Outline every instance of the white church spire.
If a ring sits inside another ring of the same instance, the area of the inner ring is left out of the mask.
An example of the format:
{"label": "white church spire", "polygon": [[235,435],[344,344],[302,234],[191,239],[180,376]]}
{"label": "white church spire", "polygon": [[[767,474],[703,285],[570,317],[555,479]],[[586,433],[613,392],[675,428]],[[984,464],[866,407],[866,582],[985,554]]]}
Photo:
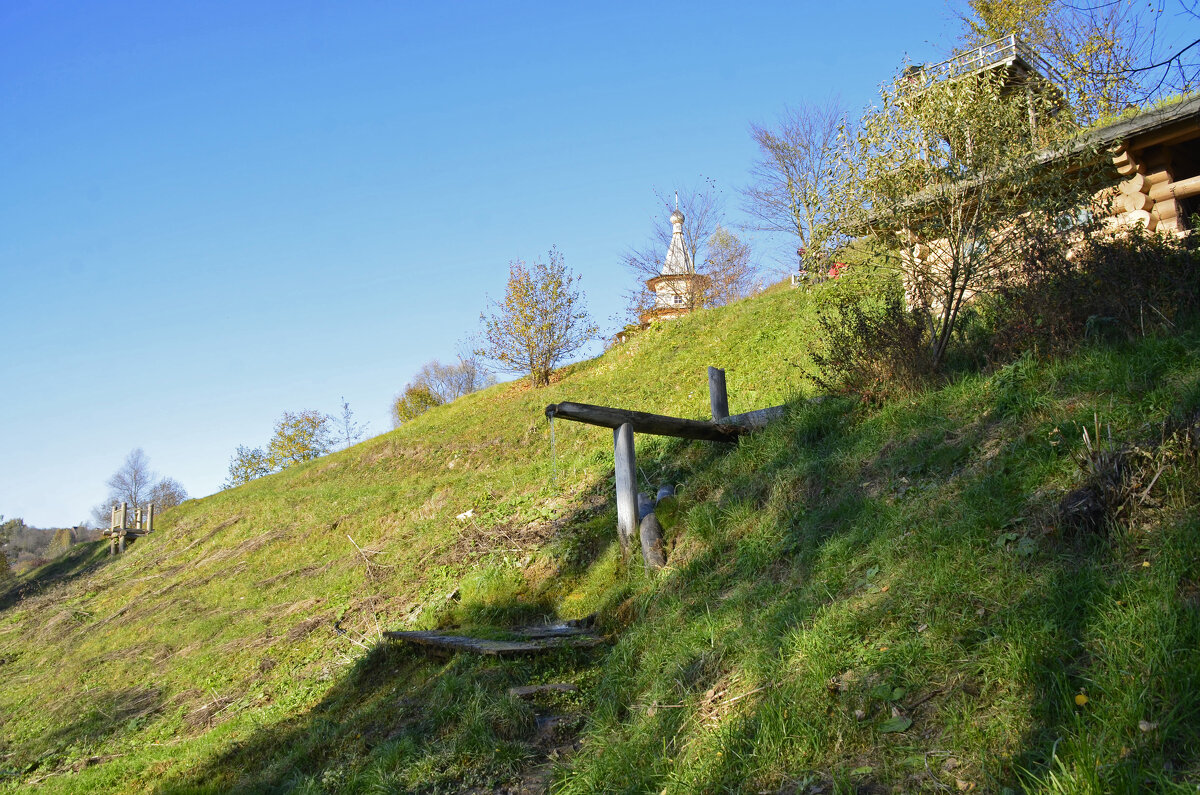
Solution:
{"label": "white church spire", "polygon": [[694,267],[685,245],[682,226],[685,218],[682,212],[678,208],[671,214],[670,219],[673,229],[670,245],[661,271],[661,275],[683,275],[693,273]]}

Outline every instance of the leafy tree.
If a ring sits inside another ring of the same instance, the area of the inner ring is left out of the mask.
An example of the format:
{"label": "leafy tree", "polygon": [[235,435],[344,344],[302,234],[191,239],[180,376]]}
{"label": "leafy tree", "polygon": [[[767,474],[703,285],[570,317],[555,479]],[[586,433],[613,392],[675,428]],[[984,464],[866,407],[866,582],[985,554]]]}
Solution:
{"label": "leafy tree", "polygon": [[[275,424],[273,437],[269,440],[266,450],[239,445],[229,465],[227,478],[222,487],[231,488],[299,463],[314,459],[329,452],[334,442],[334,418],[316,410],[305,410],[297,412],[285,411]],[[361,433],[351,415],[349,433]],[[348,405],[343,401],[343,408],[348,411]]]}
{"label": "leafy tree", "polygon": [[342,411],[338,427],[339,442],[347,449],[354,443],[362,439],[366,431],[367,424],[360,424],[354,421],[353,413],[343,395],[342,399]]}
{"label": "leafy tree", "polygon": [[512,261],[504,301],[493,303],[493,314],[480,314],[484,325],[482,345],[474,354],[494,361],[503,371],[529,374],[534,386],[546,385],[555,366],[595,337],[598,330],[583,307],[583,295],[578,288],[579,277],[568,269],[556,248],[551,248],[548,263],[538,261],[529,266],[518,260]]}
{"label": "leafy tree", "polygon": [[429,409],[444,403],[440,396],[434,393],[430,387],[424,384],[413,383],[407,386],[394,402],[392,408],[393,426],[397,428],[420,415]]}
{"label": "leafy tree", "polygon": [[297,412],[286,411],[276,423],[274,434],[268,444],[267,459],[273,469],[281,469],[317,458],[329,452],[332,444],[331,416],[315,410],[304,410]]}
{"label": "leafy tree", "polygon": [[[1074,127],[1038,105],[1054,101],[1036,92],[1010,91],[1001,73],[981,73],[967,78],[930,83],[919,73],[907,75],[883,91],[880,106],[865,114],[847,169],[851,172],[839,195],[835,213],[844,233],[872,231],[860,244],[869,259],[901,272],[909,305],[923,322],[929,363],[935,370],[942,362],[965,303],[978,293],[993,290],[1010,264],[1021,260],[1030,245],[1061,235],[1064,222],[1074,223],[1088,206],[1095,188],[1083,163],[1098,161],[1081,152],[1078,157],[1048,156],[1039,147],[1046,140],[1065,146]],[[1045,124],[1039,126],[1036,141],[1030,129],[1030,101]]]}
{"label": "leafy tree", "polygon": [[49,557],[54,557],[64,553],[70,549],[77,541],[74,528],[59,528],[54,531],[53,537],[46,551]]}
{"label": "leafy tree", "polygon": [[271,473],[273,468],[267,455],[261,448],[250,448],[246,446],[239,445],[229,465],[227,480],[224,484],[223,488],[232,488]]}
{"label": "leafy tree", "polygon": [[15,551],[10,549],[10,544],[14,536],[18,534],[25,526],[22,518],[17,518],[5,520],[3,515],[0,515],[0,583],[11,575],[11,569],[8,557],[11,552],[15,559]]}
{"label": "leafy tree", "polygon": [[787,236],[789,251],[784,260],[790,270],[794,261],[803,268],[805,256],[836,247],[842,240],[824,240],[825,235],[836,228],[828,223],[830,205],[827,200],[843,170],[839,154],[846,113],[838,103],[831,101],[822,104],[805,104],[785,110],[774,127],[751,125],[751,134],[760,152],[752,170],[753,183],[743,190],[743,207],[754,220],[752,229]]}

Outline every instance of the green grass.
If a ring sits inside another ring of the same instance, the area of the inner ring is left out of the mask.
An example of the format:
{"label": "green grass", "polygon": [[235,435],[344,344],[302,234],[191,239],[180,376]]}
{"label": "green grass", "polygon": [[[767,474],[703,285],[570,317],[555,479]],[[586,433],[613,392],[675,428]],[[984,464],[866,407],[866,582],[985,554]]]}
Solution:
{"label": "green grass", "polygon": [[[782,291],[656,327],[594,360],[571,366],[544,391],[506,383],[431,411],[398,432],[166,513],[160,531],[110,561],[98,547],[82,547],[0,594],[0,783],[62,791],[457,791],[549,782],[561,792],[886,790],[1193,791],[1200,776],[1200,475],[1194,445],[1169,432],[1200,408],[1200,330],[1087,350],[1062,362],[1027,359],[872,409],[840,398],[808,403],[802,376],[819,291]],[[641,487],[681,483],[677,521],[668,523],[669,569],[650,578],[615,548],[610,432],[559,420],[552,461],[544,405],[570,399],[698,418],[707,414],[706,365],[726,366],[733,413],[788,401],[788,418],[732,447],[638,437]],[[595,612],[612,645],[529,660],[432,659],[378,639],[380,629],[463,626],[485,632],[544,617],[576,618]],[[1075,534],[1057,523],[1059,499],[1084,481],[1082,431],[1099,421],[1118,445],[1136,445],[1134,472],[1153,487],[1126,505],[1103,534]],[[570,681],[580,690],[517,700],[508,687]]]}

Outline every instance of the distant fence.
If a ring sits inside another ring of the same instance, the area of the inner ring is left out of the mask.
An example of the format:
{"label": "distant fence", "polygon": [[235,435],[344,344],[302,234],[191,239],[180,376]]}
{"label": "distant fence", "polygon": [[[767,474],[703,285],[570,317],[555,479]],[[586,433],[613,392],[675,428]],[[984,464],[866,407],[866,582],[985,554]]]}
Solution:
{"label": "distant fence", "polygon": [[124,552],[127,537],[135,537],[153,533],[154,506],[152,503],[130,512],[128,503],[123,502],[119,505],[113,505],[111,512],[110,527],[103,535],[110,539],[109,555]]}

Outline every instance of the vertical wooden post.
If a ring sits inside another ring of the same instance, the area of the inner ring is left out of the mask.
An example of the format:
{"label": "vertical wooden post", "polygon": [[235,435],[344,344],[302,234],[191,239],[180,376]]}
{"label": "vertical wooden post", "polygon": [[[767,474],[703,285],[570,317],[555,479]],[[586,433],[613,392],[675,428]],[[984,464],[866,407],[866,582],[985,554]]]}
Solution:
{"label": "vertical wooden post", "polygon": [[153,531],[154,504],[152,503],[148,505],[147,510],[145,532],[149,533]]}
{"label": "vertical wooden post", "polygon": [[137,508],[135,511],[135,515],[133,529],[139,531],[142,529],[143,513],[141,508]]}
{"label": "vertical wooden post", "polygon": [[1027,99],[1029,123],[1030,127],[1031,139],[1034,143],[1035,149],[1038,148],[1037,141],[1037,117],[1035,107],[1033,89],[1031,83],[1027,82],[1025,87]]}
{"label": "vertical wooden post", "polygon": [[627,557],[630,538],[636,538],[638,534],[638,522],[635,455],[633,429],[631,423],[625,423],[614,430],[614,457],[618,531],[623,557]]}
{"label": "vertical wooden post", "polygon": [[729,417],[728,403],[724,370],[709,366],[708,371],[708,378],[711,410],[713,421],[721,421]]}
{"label": "vertical wooden post", "polygon": [[119,527],[123,530],[127,525],[128,515],[128,505],[126,502],[122,502],[118,513]]}
{"label": "vertical wooden post", "polygon": [[119,539],[118,552],[122,554],[125,550],[126,542],[126,537],[127,531],[123,527],[119,532]]}

